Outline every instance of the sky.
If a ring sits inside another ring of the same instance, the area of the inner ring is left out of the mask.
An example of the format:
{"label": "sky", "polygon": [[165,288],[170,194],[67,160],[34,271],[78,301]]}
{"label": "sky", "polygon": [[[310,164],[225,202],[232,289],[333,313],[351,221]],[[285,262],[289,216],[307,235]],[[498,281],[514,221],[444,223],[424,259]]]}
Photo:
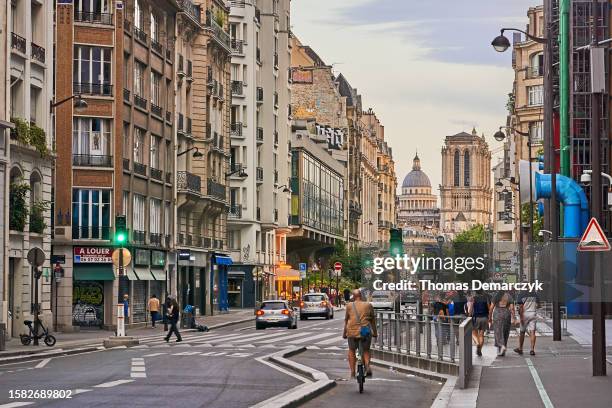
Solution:
{"label": "sky", "polygon": [[445,136],[476,128],[479,135],[484,134],[492,150],[501,146],[491,136],[506,120],[506,103],[513,81],[510,50],[502,54],[495,52],[490,43],[502,27],[526,28],[528,7],[543,4],[540,0],[291,0],[291,29],[302,43],[311,46],[328,65],[333,65],[335,74],[342,73],[361,95],[364,110],[372,108],[385,126],[385,136],[393,150],[399,186],[412,166],[412,159],[418,149],[422,168],[430,177],[433,193],[437,195],[441,177],[441,149]]}

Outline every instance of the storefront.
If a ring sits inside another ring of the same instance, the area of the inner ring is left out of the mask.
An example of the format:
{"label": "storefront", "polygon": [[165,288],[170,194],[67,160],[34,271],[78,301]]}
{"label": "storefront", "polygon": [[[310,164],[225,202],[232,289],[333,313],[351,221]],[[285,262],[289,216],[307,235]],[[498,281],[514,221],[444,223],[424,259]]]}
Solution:
{"label": "storefront", "polygon": [[210,283],[211,295],[212,293],[211,304],[213,310],[222,311],[229,311],[228,286],[228,269],[231,264],[232,266],[232,258],[226,255],[214,254],[211,257],[211,265],[210,272],[211,276]]}
{"label": "storefront", "polygon": [[279,299],[290,300],[297,300],[300,298],[301,290],[301,280],[299,271],[293,269],[277,268],[275,279],[275,287],[276,293]]}
{"label": "storefront", "polygon": [[207,310],[206,293],[206,252],[187,249],[179,249],[178,256],[177,284],[178,288],[177,293],[177,300],[182,310],[187,305],[195,306],[197,315],[205,315]]}

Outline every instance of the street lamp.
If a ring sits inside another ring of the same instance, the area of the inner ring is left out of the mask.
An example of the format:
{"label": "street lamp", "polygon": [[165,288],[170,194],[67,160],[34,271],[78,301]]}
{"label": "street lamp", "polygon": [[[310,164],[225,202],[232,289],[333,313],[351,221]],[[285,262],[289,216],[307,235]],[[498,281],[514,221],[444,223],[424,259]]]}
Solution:
{"label": "street lamp", "polygon": [[182,152],[177,153],[177,157],[184,155],[191,151],[195,150],[193,154],[192,155],[193,158],[199,158],[204,156],[203,153],[200,152],[198,148],[194,146]]}
{"label": "street lamp", "polygon": [[56,107],[61,105],[73,99],[74,99],[73,107],[78,114],[88,107],[88,103],[82,98],[80,94],[76,94],[61,100],[57,102],[50,101],[50,113],[53,113],[53,111]]}
{"label": "street lamp", "polygon": [[533,36],[525,31],[519,29],[511,28],[502,28],[500,35],[494,38],[491,44],[496,51],[501,53],[506,51],[511,45],[510,40],[504,36],[504,31],[514,31],[522,33],[526,35],[526,37],[533,41],[538,43],[545,44],[548,42],[547,38]]}

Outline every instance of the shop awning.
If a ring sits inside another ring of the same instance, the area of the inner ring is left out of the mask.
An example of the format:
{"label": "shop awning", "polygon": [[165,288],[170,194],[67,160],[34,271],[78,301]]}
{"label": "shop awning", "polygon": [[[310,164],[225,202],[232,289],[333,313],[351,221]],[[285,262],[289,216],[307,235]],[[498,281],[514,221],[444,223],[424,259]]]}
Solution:
{"label": "shop awning", "polygon": [[138,276],[137,275],[134,271],[133,269],[125,269],[125,276],[130,280],[139,280]]}
{"label": "shop awning", "polygon": [[228,276],[231,277],[245,277],[245,272],[243,271],[234,271],[230,270],[229,272],[228,270]]}
{"label": "shop awning", "polygon": [[161,269],[151,269],[151,273],[156,281],[165,281],[166,279],[166,274],[165,270]]}
{"label": "shop awning", "polygon": [[300,272],[298,270],[290,269],[279,268],[276,272],[275,280],[278,281],[299,281],[301,280],[300,276]]}
{"label": "shop awning", "polygon": [[214,264],[221,265],[232,265],[233,262],[232,261],[231,257],[220,255],[216,255],[212,257],[212,261]]}
{"label": "shop awning", "polygon": [[137,268],[136,267],[135,272],[139,280],[154,280],[154,276],[151,273],[150,269],[146,268]]}
{"label": "shop awning", "polygon": [[112,266],[108,264],[104,265],[83,265],[75,264],[73,271],[73,279],[80,281],[96,280],[101,281],[111,281],[115,279],[113,271]]}

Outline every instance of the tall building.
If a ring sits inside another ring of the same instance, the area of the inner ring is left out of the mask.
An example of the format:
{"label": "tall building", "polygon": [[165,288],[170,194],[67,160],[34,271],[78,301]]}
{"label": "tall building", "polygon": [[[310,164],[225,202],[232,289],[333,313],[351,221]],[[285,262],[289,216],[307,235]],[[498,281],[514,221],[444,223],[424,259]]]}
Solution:
{"label": "tall building", "polygon": [[379,244],[387,244],[390,239],[390,228],[395,227],[397,220],[397,198],[396,194],[397,186],[397,180],[395,172],[395,165],[391,148],[385,139],[384,128],[374,113],[367,115],[372,121],[368,124],[375,133],[377,144],[378,193],[378,240]]}
{"label": "tall building", "polygon": [[413,164],[412,171],[407,174],[404,179],[401,186],[401,194],[399,198],[397,221],[398,226],[402,228],[404,236],[408,239],[414,240],[431,241],[436,239],[439,230],[440,216],[439,209],[437,203],[437,198],[432,192],[430,180],[426,173],[421,168],[421,162],[417,153],[413,160]]}
{"label": "tall building", "polygon": [[372,109],[362,112],[361,121],[362,134],[360,148],[361,157],[360,164],[360,177],[362,187],[360,197],[360,201],[362,209],[362,216],[359,224],[359,232],[360,244],[367,247],[369,246],[373,247],[378,245],[378,230],[379,212],[382,208],[382,204],[379,200],[378,191],[378,184],[379,180],[378,171],[378,150],[377,127],[374,125],[375,117]]}
{"label": "tall building", "polygon": [[442,234],[451,239],[458,233],[464,231],[477,224],[488,225],[491,221],[491,203],[492,199],[491,176],[491,154],[484,136],[478,136],[474,128],[471,134],[463,132],[445,138],[445,143],[442,149],[442,183],[440,187],[441,204],[440,215],[440,228]]}
{"label": "tall building", "polygon": [[[32,320],[37,293],[42,321],[51,325],[55,288],[49,277],[49,259],[51,252],[51,230],[52,168],[55,151],[52,141],[52,118],[48,113],[53,101],[53,3],[48,1],[36,2],[16,1],[10,3],[10,11],[4,6],[2,22],[3,52],[3,108],[3,129],[7,127],[9,118],[14,127],[7,142],[5,131],[0,129],[0,146],[2,189],[0,200],[4,203],[1,212],[3,235],[2,280],[2,313],[0,321],[6,322],[9,333],[15,335],[22,330],[24,320]],[[27,259],[28,251],[39,247],[44,253],[46,259],[43,266],[46,278],[35,280],[33,269]]]}
{"label": "tall building", "polygon": [[291,49],[290,34],[290,2],[273,0],[243,0],[231,2],[230,31],[233,50],[231,61],[232,93],[231,119],[230,190],[230,207],[228,229],[228,242],[234,263],[230,272],[230,285],[235,288],[249,286],[248,294],[241,298],[237,297],[234,303],[242,301],[245,306],[251,306],[275,291],[275,277],[283,273],[286,260],[286,236],[288,232],[290,136],[289,108],[291,99],[289,70]]}
{"label": "tall building", "polygon": [[230,262],[225,239],[226,235],[228,193],[226,186],[228,182],[226,175],[229,169],[227,162],[230,150],[230,63],[231,43],[228,31],[229,25],[229,10],[221,0],[196,0],[194,4],[183,0],[177,13],[175,53],[175,113],[177,139],[176,156],[176,204],[177,290],[179,305],[194,305],[198,314],[210,314],[220,310],[227,310],[231,296],[228,282],[227,269]]}
{"label": "tall building", "polygon": [[[118,296],[129,295],[131,311],[128,324],[143,324],[147,319],[146,303],[150,294],[164,296],[175,288],[174,228],[175,198],[175,126],[180,118],[175,109],[175,89],[180,63],[174,54],[175,18],[177,12],[194,12],[193,4],[183,1],[179,10],[175,3],[135,0],[114,3],[101,0],[92,2],[58,2],[56,10],[55,44],[57,67],[55,79],[56,100],[61,101],[80,94],[88,106],[69,103],[60,104],[55,111],[56,150],[61,153],[56,158],[54,194],[54,257],[63,264],[64,276],[57,285],[55,312],[59,330],[69,330],[73,326],[113,326]],[[129,231],[128,246],[133,258],[122,277],[117,277],[111,260],[115,222],[117,215],[125,215]]]}

